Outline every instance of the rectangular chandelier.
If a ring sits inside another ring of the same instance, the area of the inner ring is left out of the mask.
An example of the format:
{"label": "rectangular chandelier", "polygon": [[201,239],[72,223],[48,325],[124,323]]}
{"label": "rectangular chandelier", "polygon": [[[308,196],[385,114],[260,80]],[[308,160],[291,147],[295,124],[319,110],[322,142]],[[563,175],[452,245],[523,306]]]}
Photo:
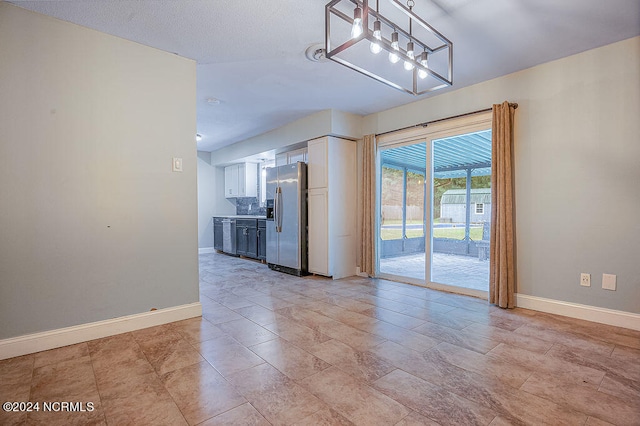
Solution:
{"label": "rectangular chandelier", "polygon": [[420,95],[453,85],[453,43],[441,34],[413,11],[415,0],[409,0],[404,4],[398,0],[383,0],[385,11],[380,11],[380,0],[376,0],[374,9],[369,6],[369,0],[332,0],[325,6],[325,43],[326,57],[334,61],[396,89],[415,95]]}

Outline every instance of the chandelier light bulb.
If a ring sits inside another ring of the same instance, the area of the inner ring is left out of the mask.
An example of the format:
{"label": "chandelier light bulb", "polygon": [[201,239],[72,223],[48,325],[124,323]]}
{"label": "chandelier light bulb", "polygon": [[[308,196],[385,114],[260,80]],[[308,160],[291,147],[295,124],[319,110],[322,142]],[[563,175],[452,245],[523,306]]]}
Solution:
{"label": "chandelier light bulb", "polygon": [[374,26],[373,37],[378,41],[374,42],[371,42],[370,47],[370,51],[375,54],[378,54],[382,49],[382,48],[379,42],[377,42],[381,40],[381,23],[378,19],[374,22]]}
{"label": "chandelier light bulb", "polygon": [[[420,63],[423,67],[428,68],[428,59],[427,57],[428,55],[426,51],[425,51],[421,54],[420,59]],[[418,73],[419,78],[423,79],[427,77],[428,73],[424,70],[419,68]]]}
{"label": "chandelier light bulb", "polygon": [[414,68],[413,59],[415,58],[414,53],[414,45],[411,41],[407,43],[407,56],[412,60],[410,61],[404,61],[404,66],[405,70],[410,71]]}
{"label": "chandelier light bulb", "polygon": [[[322,44],[312,50],[325,52],[325,58],[395,89],[417,96],[453,85],[453,43],[437,31],[415,7],[419,0],[325,0],[324,13],[324,50]],[[427,58],[423,51],[428,55],[429,67],[425,66]],[[432,53],[437,53],[440,59],[432,57]],[[381,2],[383,10],[379,8]]]}
{"label": "chandelier light bulb", "polygon": [[394,50],[393,52],[390,52],[388,58],[390,62],[396,64],[399,60],[399,56],[394,52],[399,50],[398,39],[398,33],[394,31],[391,36],[391,41],[392,39],[391,45]]}
{"label": "chandelier light bulb", "polygon": [[362,14],[362,10],[358,5],[354,10],[354,18],[352,27],[351,32],[351,38],[354,39],[359,37],[363,33]]}

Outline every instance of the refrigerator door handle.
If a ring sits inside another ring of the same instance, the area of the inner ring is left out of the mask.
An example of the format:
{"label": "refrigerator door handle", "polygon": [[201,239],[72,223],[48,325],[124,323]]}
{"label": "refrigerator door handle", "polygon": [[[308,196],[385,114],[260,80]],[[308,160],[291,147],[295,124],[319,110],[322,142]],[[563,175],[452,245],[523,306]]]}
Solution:
{"label": "refrigerator door handle", "polygon": [[278,187],[276,187],[275,190],[274,198],[273,203],[273,219],[276,231],[277,233],[278,213],[278,206],[277,191]]}
{"label": "refrigerator door handle", "polygon": [[282,190],[280,187],[279,196],[280,207],[279,222],[279,232],[282,232],[283,220],[284,212],[283,201],[283,197]]}
{"label": "refrigerator door handle", "polygon": [[276,232],[282,232],[282,188],[278,186],[276,189],[276,198],[274,202],[275,207],[275,218]]}
{"label": "refrigerator door handle", "polygon": [[278,193],[278,187],[275,188],[274,201],[274,208],[273,212],[274,216],[274,221],[275,231],[278,232],[278,212],[279,214],[278,205],[278,196],[277,191]]}

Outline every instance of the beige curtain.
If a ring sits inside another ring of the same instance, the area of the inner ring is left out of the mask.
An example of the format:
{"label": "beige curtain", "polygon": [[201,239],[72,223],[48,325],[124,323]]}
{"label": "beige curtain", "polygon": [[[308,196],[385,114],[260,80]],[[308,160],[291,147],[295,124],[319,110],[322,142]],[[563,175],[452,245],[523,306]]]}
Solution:
{"label": "beige curtain", "polygon": [[514,112],[517,105],[505,102],[493,106],[492,139],[492,165],[491,184],[492,190],[490,254],[490,289],[489,302],[504,308],[515,308],[516,273],[515,269],[514,218],[513,135]]}
{"label": "beige curtain", "polygon": [[360,220],[361,226],[360,251],[360,269],[362,273],[366,273],[370,276],[375,275],[375,214],[376,208],[375,204],[376,144],[375,135],[366,135],[363,140],[363,163],[361,179],[362,197],[361,215]]}

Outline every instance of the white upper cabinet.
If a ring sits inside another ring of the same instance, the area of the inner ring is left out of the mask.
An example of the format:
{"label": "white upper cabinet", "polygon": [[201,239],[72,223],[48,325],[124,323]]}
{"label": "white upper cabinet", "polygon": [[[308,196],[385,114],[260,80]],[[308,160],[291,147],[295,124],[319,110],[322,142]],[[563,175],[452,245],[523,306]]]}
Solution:
{"label": "white upper cabinet", "polygon": [[302,148],[282,153],[276,155],[276,167],[289,164],[293,164],[297,162],[302,162],[307,163],[307,147]]}
{"label": "white upper cabinet", "polygon": [[238,165],[233,165],[225,167],[225,197],[228,198],[232,197],[236,197],[238,193]]}
{"label": "white upper cabinet", "polygon": [[257,164],[253,163],[240,163],[225,167],[225,198],[248,197],[257,197]]}
{"label": "white upper cabinet", "polygon": [[275,158],[276,163],[275,166],[277,167],[288,164],[288,158],[287,153],[280,153],[282,154],[277,154]]}
{"label": "white upper cabinet", "polygon": [[308,188],[311,189],[327,187],[328,183],[327,168],[328,158],[328,138],[322,138],[313,140],[308,143]]}
{"label": "white upper cabinet", "polygon": [[288,164],[294,164],[298,162],[308,163],[307,162],[307,149],[306,147],[304,148],[298,149],[287,153],[288,157]]}

